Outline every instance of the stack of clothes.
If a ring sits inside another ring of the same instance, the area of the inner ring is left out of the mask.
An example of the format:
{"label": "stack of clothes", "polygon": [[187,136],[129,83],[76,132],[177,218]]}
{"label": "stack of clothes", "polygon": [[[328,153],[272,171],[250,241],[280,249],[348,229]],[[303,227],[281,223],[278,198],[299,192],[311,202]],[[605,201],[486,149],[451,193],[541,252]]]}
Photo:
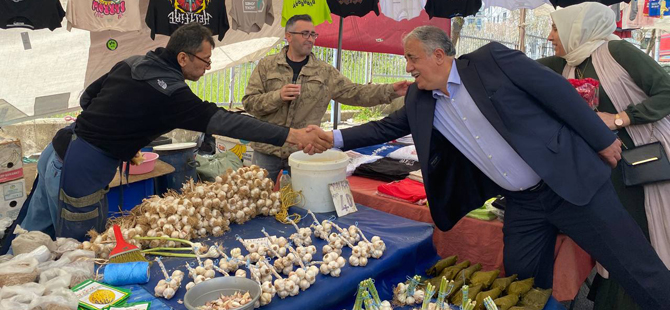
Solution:
{"label": "stack of clothes", "polygon": [[346,152],[350,158],[350,162],[347,168],[347,175],[354,175],[387,182],[391,183],[379,185],[377,195],[406,202],[423,205],[426,203],[426,196],[415,146],[394,142],[360,148]]}

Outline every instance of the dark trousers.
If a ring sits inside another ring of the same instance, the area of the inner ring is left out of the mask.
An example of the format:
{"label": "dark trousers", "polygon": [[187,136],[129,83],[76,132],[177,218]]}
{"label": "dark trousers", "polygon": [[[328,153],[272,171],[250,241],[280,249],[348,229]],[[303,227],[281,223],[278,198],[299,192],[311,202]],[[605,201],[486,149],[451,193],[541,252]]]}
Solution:
{"label": "dark trousers", "polygon": [[589,204],[582,206],[573,205],[560,197],[545,184],[533,191],[513,192],[506,193],[507,202],[504,220],[504,262],[506,274],[518,274],[520,279],[535,277],[535,285],[542,288],[551,288],[553,279],[554,251],[557,233],[561,231],[572,239],[610,272],[610,277],[617,280],[643,309],[670,309],[670,272],[660,259],[639,227],[622,206],[610,181],[607,181],[595,195]]}

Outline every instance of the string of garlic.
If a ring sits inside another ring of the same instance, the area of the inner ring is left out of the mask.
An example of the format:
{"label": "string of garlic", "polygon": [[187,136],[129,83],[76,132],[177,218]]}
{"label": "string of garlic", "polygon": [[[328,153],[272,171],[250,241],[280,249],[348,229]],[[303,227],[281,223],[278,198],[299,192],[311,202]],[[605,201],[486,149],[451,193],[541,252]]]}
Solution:
{"label": "string of garlic", "polygon": [[171,299],[179,288],[184,275],[183,271],[177,270],[173,271],[172,276],[168,276],[167,270],[162,262],[159,257],[156,257],[156,261],[159,265],[162,272],[165,278],[160,280],[157,284],[154,289],[154,293],[156,297],[161,297],[167,299]]}
{"label": "string of garlic", "polygon": [[310,227],[299,228],[293,219],[287,218],[290,223],[296,229],[296,233],[290,235],[289,239],[293,241],[296,246],[308,246],[312,244],[311,235],[312,235],[312,231]]}

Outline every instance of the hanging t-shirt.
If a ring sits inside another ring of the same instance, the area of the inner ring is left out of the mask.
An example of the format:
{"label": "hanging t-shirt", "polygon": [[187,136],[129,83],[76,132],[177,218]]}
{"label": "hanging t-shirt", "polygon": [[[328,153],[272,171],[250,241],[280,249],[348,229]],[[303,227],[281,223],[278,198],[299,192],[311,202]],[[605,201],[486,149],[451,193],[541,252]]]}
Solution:
{"label": "hanging t-shirt", "polygon": [[8,29],[11,28],[26,28],[35,30],[47,28],[51,30],[61,27],[61,23],[65,13],[59,0],[0,0],[0,28]]}
{"label": "hanging t-shirt", "polygon": [[141,30],[141,18],[140,13],[139,0],[114,0],[110,1],[100,0],[69,0],[67,6],[67,12],[68,26],[94,32],[108,30],[112,30],[124,32]]}
{"label": "hanging t-shirt", "polygon": [[482,0],[451,0],[447,1],[437,0],[428,0],[425,7],[427,13],[430,18],[437,17],[450,18],[458,16],[468,16],[476,14],[482,6]]}
{"label": "hanging t-shirt", "polygon": [[331,13],[341,17],[356,16],[362,17],[368,14],[369,12],[374,11],[376,15],[380,15],[379,8],[379,0],[328,0],[327,3],[329,7]]}
{"label": "hanging t-shirt", "polygon": [[231,19],[232,29],[242,31],[246,33],[256,32],[260,31],[264,23],[270,25],[274,22],[274,16],[272,4],[272,0],[237,0],[232,1],[230,13]]}
{"label": "hanging t-shirt", "polygon": [[419,16],[421,12],[424,8],[426,4],[426,0],[380,0],[381,13],[386,16],[397,21],[400,21],[405,19],[409,20]]}
{"label": "hanging t-shirt", "polygon": [[287,20],[296,15],[300,15],[304,14],[309,15],[312,19],[314,26],[321,24],[325,21],[332,22],[329,8],[325,0],[283,0],[282,19],[281,25],[285,27]]}
{"label": "hanging t-shirt", "polygon": [[200,23],[210,29],[214,35],[218,35],[218,40],[221,41],[229,28],[229,24],[225,4],[225,0],[150,0],[146,18],[146,24],[151,30],[151,38],[154,39],[156,34],[171,35],[178,28],[182,25],[194,22]]}

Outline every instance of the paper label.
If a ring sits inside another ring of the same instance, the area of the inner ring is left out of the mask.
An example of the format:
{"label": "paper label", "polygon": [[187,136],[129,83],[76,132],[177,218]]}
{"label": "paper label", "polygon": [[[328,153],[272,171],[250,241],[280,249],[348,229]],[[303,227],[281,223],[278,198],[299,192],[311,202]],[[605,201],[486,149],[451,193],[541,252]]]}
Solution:
{"label": "paper label", "polygon": [[83,282],[72,289],[79,300],[79,305],[87,309],[100,310],[109,306],[118,304],[124,300],[130,295],[128,291],[124,290],[97,282],[88,279],[87,281]]}
{"label": "paper label", "polygon": [[261,237],[263,238],[248,239],[244,239],[245,243],[252,244],[250,243],[254,243],[260,246],[270,247],[270,243],[267,237]]}
{"label": "paper label", "polygon": [[338,217],[344,216],[351,213],[356,212],[357,210],[350,188],[349,183],[346,179],[342,181],[329,184],[329,187],[331,194],[336,210]]}

